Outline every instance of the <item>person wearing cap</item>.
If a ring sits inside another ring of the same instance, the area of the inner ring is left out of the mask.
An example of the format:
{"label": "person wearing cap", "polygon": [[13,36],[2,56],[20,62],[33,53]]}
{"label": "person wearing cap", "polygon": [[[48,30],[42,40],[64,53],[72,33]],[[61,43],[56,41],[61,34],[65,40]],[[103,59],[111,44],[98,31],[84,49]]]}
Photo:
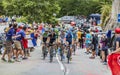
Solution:
{"label": "person wearing cap", "polygon": [[108,65],[111,71],[112,75],[120,75],[120,28],[116,28],[115,31],[115,36],[114,47],[113,45],[114,48],[112,53],[108,55],[107,60]]}
{"label": "person wearing cap", "polygon": [[116,28],[115,31],[115,38],[114,51],[111,53],[120,53],[120,28]]}

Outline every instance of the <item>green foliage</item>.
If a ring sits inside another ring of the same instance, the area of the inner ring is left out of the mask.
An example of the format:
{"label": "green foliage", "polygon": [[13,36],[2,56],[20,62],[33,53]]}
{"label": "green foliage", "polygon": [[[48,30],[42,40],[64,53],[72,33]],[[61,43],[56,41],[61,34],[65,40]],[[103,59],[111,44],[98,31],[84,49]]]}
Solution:
{"label": "green foliage", "polygon": [[[111,10],[111,6],[110,6],[112,2],[112,0],[2,0],[2,2],[0,2],[0,13],[8,16],[12,16],[14,15],[19,16],[23,16],[30,22],[34,21],[39,22],[47,22],[51,23],[56,22],[56,17],[61,17],[67,15],[83,15],[87,16],[93,13],[101,13],[102,15],[102,21],[104,21],[106,17],[107,16],[108,16]],[[53,15],[54,13],[58,16]]]}
{"label": "green foliage", "polygon": [[53,12],[54,13],[58,14],[60,9],[59,5],[56,3],[56,0],[3,0],[2,2],[4,9],[7,13],[7,15],[13,16],[14,15],[24,16],[33,21],[40,22],[46,22],[51,20],[49,19],[51,19],[56,16],[53,16]]}
{"label": "green foliage", "polygon": [[16,21],[20,23],[21,22],[25,23],[29,21],[28,20],[27,17],[22,17],[24,16],[21,17],[16,19]]}
{"label": "green foliage", "polygon": [[100,2],[95,0],[59,0],[59,3],[61,7],[61,10],[59,16],[70,15],[86,15],[87,16],[92,13],[96,13],[100,12],[96,10],[98,10],[97,7],[98,6]]}
{"label": "green foliage", "polygon": [[107,2],[102,3],[104,2],[102,2],[100,10],[101,12],[101,19],[102,21],[101,26],[105,26],[106,25],[108,20],[109,20],[112,7],[112,2],[111,4]]}
{"label": "green foliage", "polygon": [[3,11],[2,1],[0,1],[0,15],[5,14],[4,9]]}

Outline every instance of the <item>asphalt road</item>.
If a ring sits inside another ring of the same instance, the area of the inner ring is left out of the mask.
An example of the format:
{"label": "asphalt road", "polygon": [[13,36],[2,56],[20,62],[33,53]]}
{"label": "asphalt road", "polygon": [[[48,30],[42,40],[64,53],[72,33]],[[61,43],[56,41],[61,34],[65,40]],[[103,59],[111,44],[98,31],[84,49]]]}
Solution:
{"label": "asphalt road", "polygon": [[[20,62],[10,63],[4,62],[0,60],[0,75],[64,75],[64,73],[62,69],[61,71],[61,67],[56,58],[57,57],[54,57],[54,61],[51,63],[49,63],[49,58],[48,56],[46,60],[42,60],[41,54],[40,47],[37,47],[34,52],[31,53],[31,57],[27,60],[24,60]],[[97,58],[93,60],[89,59],[89,56],[91,55],[86,55],[84,52],[84,50],[81,49],[77,50],[75,57],[73,54],[73,58],[69,65],[68,63],[67,65],[66,61],[67,62],[65,59],[63,63],[64,64],[67,70],[67,74],[65,75],[111,75],[110,72],[110,71],[107,66],[101,64],[100,61],[99,57],[97,57]]]}

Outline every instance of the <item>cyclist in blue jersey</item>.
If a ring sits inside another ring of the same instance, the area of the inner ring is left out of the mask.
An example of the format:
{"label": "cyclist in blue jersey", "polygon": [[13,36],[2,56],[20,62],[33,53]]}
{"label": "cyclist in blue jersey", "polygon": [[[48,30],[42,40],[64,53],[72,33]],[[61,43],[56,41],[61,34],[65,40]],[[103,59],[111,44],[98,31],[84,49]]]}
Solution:
{"label": "cyclist in blue jersey", "polygon": [[72,46],[71,48],[73,41],[73,35],[71,31],[72,30],[70,30],[66,32],[65,37],[66,45],[67,43],[67,41],[70,47],[70,51],[71,55],[70,53],[71,57],[72,60]]}

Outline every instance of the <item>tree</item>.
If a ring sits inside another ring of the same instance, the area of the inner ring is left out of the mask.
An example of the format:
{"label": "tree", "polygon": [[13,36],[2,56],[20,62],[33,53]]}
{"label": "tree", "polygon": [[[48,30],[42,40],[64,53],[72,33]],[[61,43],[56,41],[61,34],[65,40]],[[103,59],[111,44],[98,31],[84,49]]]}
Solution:
{"label": "tree", "polygon": [[98,6],[100,2],[95,0],[59,0],[59,4],[61,7],[61,8],[60,12],[59,17],[66,15],[86,15],[87,16],[91,14],[92,13],[96,13],[100,12],[96,10],[98,10],[97,7]]}
{"label": "tree", "polygon": [[101,22],[102,20],[101,26],[104,26],[102,27],[106,26],[106,24],[108,21],[110,17],[111,10],[111,6],[113,5],[110,4],[105,2],[105,4],[104,2],[101,6],[101,10],[100,8],[101,12]]}
{"label": "tree", "polygon": [[0,15],[5,14],[4,10],[3,9],[2,2],[0,0]]}
{"label": "tree", "polygon": [[3,0],[2,3],[5,11],[9,13],[6,14],[11,16],[15,15],[20,16],[24,16],[28,18],[30,22],[32,21],[41,22],[45,22],[49,21],[49,22],[56,16],[53,16],[53,12],[54,13],[58,14],[60,9],[59,5],[56,3],[56,0]]}
{"label": "tree", "polygon": [[120,27],[120,25],[117,21],[117,18],[119,17],[117,17],[120,12],[120,0],[113,0],[112,6],[112,10],[110,16],[110,18],[106,26],[105,30],[112,29],[113,31],[116,27]]}

